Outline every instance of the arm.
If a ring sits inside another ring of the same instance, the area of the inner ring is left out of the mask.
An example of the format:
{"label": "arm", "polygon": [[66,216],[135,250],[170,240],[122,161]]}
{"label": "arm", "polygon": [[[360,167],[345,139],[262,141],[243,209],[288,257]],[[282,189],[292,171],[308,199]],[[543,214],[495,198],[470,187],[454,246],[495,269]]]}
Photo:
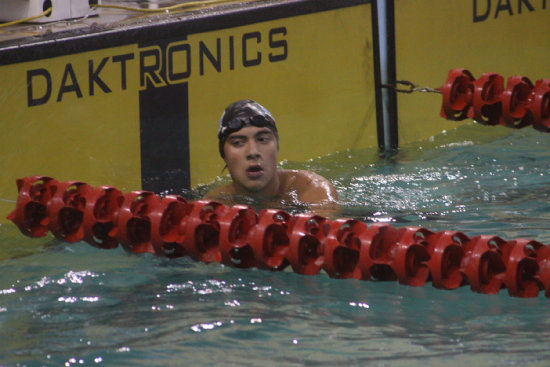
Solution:
{"label": "arm", "polygon": [[337,192],[331,182],[325,178],[315,173],[307,171],[299,171],[301,176],[296,183],[296,191],[298,194],[298,199],[303,202],[309,204],[318,204],[330,202],[336,202],[338,198]]}
{"label": "arm", "polygon": [[314,213],[327,217],[337,217],[340,212],[340,207],[338,203],[338,195],[336,190],[330,181],[322,176],[310,171],[301,170],[297,171],[288,171],[289,176],[288,181],[292,189],[297,193],[297,197],[299,201],[307,205]]}

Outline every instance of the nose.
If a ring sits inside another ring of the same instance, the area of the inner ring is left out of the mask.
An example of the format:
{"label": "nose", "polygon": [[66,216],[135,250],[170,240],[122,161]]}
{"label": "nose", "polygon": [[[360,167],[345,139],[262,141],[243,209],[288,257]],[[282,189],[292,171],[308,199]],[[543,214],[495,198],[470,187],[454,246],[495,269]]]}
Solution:
{"label": "nose", "polygon": [[255,159],[259,157],[260,155],[257,142],[252,139],[247,142],[246,147],[246,151],[245,151],[247,159]]}

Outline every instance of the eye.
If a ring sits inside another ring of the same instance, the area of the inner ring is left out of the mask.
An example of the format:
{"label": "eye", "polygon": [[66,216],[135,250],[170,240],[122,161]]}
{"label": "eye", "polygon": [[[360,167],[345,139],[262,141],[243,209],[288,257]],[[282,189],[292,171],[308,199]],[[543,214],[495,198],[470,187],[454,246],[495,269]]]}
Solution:
{"label": "eye", "polygon": [[257,141],[261,143],[269,143],[272,139],[272,135],[270,134],[262,134],[257,137]]}
{"label": "eye", "polygon": [[235,147],[241,147],[245,144],[244,139],[230,139],[228,143],[232,146]]}

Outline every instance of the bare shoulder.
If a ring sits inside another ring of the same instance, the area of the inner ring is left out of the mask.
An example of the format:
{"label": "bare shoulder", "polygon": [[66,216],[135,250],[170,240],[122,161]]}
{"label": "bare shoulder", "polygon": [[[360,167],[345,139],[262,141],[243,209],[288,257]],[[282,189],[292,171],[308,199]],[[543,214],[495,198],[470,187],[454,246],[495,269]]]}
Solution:
{"label": "bare shoulder", "polygon": [[306,203],[319,203],[337,201],[338,199],[337,193],[334,187],[330,181],[317,173],[305,170],[281,170],[281,176],[282,189],[287,192],[292,191],[296,192],[299,201]]}
{"label": "bare shoulder", "polygon": [[232,183],[229,184],[223,185],[216,188],[208,192],[203,198],[205,199],[223,201],[227,198],[235,194],[235,190]]}
{"label": "bare shoulder", "polygon": [[322,176],[314,172],[305,170],[279,170],[282,174],[289,182],[301,184],[302,183],[310,183],[331,182]]}

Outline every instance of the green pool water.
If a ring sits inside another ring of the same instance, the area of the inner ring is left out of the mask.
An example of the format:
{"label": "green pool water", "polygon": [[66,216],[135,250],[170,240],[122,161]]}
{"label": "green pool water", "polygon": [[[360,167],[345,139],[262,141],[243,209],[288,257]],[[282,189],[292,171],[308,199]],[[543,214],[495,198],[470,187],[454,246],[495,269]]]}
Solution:
{"label": "green pool water", "polygon": [[[199,263],[186,258],[170,260],[148,255],[129,255],[121,249],[101,250],[83,243],[67,244],[53,238],[35,239],[24,237],[11,223],[0,224],[0,245],[6,255],[0,262],[0,366],[419,366],[550,366],[550,300],[541,292],[538,298],[511,298],[504,288],[497,296],[474,293],[466,286],[448,292],[431,286],[413,287],[387,282],[330,279],[325,273],[309,277],[288,271],[276,272]],[[396,226],[423,226],[433,231],[458,230],[471,237],[480,234],[497,235],[505,239],[528,238],[550,244],[550,136],[530,129],[506,132],[476,125],[403,149],[392,159],[375,159],[376,151],[346,152],[300,164],[285,162],[283,166],[313,169],[335,181],[342,203],[342,216],[360,219],[366,222],[383,221]],[[493,131],[501,137],[488,138]]]}

